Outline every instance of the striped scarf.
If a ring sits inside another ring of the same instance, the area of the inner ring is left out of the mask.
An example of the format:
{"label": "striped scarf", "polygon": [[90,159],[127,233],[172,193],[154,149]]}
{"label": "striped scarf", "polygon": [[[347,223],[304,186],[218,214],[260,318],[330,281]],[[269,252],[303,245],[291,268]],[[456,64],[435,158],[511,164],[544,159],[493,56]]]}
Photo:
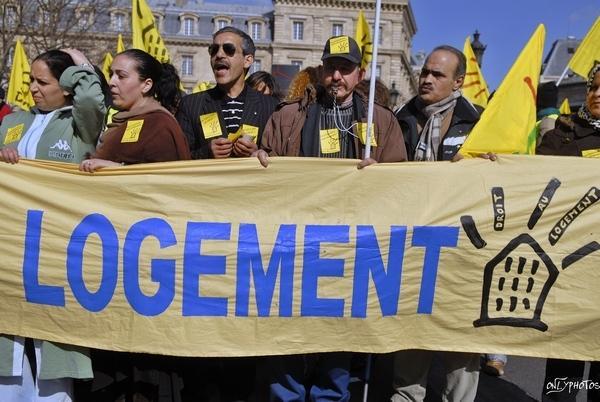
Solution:
{"label": "striped scarf", "polygon": [[442,122],[445,116],[454,109],[458,98],[462,95],[460,90],[452,92],[450,96],[436,103],[424,107],[420,110],[428,119],[425,124],[421,133],[416,149],[414,159],[416,161],[433,161],[437,160],[437,152],[439,148],[442,134],[441,131]]}

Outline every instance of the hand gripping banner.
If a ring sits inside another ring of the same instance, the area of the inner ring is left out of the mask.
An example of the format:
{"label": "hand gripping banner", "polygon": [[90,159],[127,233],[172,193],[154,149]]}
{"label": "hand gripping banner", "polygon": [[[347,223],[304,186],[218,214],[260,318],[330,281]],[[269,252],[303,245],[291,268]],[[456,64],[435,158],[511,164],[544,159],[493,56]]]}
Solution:
{"label": "hand gripping banner", "polygon": [[104,349],[190,356],[243,356],[329,351],[386,352],[409,348],[514,354],[588,360],[599,360],[600,251],[599,162],[592,158],[502,156],[495,162],[478,159],[457,162],[381,164],[357,171],[356,161],[303,158],[274,158],[265,170],[255,159],[185,162],[130,166],[89,174],[79,172],[75,166],[27,161],[14,165],[0,164],[0,186],[4,204],[0,212],[1,271],[0,282],[0,332]]}

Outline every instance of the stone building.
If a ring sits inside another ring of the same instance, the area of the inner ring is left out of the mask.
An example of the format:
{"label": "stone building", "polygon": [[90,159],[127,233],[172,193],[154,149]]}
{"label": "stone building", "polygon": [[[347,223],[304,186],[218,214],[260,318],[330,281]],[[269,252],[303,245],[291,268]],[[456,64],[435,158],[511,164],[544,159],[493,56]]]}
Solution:
{"label": "stone building", "polygon": [[[199,81],[213,81],[207,48],[215,31],[224,26],[231,25],[248,32],[255,42],[257,49],[253,70],[270,71],[272,64],[293,64],[301,68],[319,64],[324,43],[330,36],[345,34],[353,37],[359,10],[363,10],[369,23],[373,23],[375,15],[375,0],[245,0],[178,0],[174,1],[148,0],[158,26],[170,52],[174,65],[179,69],[185,89],[190,89]],[[416,94],[416,83],[411,75],[410,56],[412,38],[417,30],[414,16],[408,0],[385,0],[382,5],[379,55],[376,74],[389,86],[394,82],[400,93],[398,101],[403,102]],[[128,45],[130,25],[129,2],[123,2],[121,7],[115,7],[111,13],[111,28],[115,33],[121,31]]]}
{"label": "stone building", "polygon": [[[272,64],[296,65],[300,68],[319,65],[324,44],[330,36],[343,34],[353,36],[359,10],[363,10],[368,21],[373,24],[375,16],[375,0],[147,0],[171,57],[171,61],[179,71],[185,90],[191,90],[198,81],[214,81],[207,50],[214,32],[225,26],[231,25],[248,32],[255,42],[257,50],[252,71],[259,70],[271,71]],[[376,68],[378,76],[390,87],[394,84],[400,93],[398,103],[404,102],[416,94],[416,83],[411,73],[411,42],[416,30],[416,24],[409,0],[383,0],[381,17],[379,57]],[[131,45],[131,0],[111,0],[115,3],[102,15],[94,16],[93,27],[84,33],[74,35],[72,43],[84,47],[99,65],[105,52],[115,54],[117,35],[122,33],[126,48]],[[85,38],[89,44],[83,44]]]}
{"label": "stone building", "polygon": [[[540,83],[549,82],[555,82],[559,80],[570,60],[574,54],[582,40],[571,37],[567,37],[569,38],[556,40],[553,44],[542,65],[542,72],[540,78]],[[571,108],[575,110],[585,102],[586,86],[586,80],[569,70],[558,87],[558,104],[560,105],[565,98],[568,98]]]}

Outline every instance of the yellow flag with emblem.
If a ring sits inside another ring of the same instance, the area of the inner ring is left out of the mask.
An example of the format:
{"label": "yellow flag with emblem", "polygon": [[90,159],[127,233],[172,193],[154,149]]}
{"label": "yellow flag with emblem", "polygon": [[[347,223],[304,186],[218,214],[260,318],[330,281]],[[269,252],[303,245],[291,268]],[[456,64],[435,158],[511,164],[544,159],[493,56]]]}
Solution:
{"label": "yellow flag with emblem", "polygon": [[13,106],[18,106],[24,110],[28,110],[35,104],[29,88],[30,84],[30,66],[24,49],[20,41],[17,39],[14,49],[13,61],[7,92],[7,103]]}
{"label": "yellow flag with emblem", "polygon": [[559,110],[561,115],[562,114],[569,114],[569,116],[572,112],[570,108],[570,105],[568,99],[569,98],[565,98],[561,104]]}
{"label": "yellow flag with emblem", "polygon": [[122,36],[121,34],[118,34],[117,45],[117,54],[122,52],[125,51],[125,48]]}
{"label": "yellow flag with emblem", "polygon": [[464,45],[463,52],[466,58],[467,64],[466,72],[463,86],[462,87],[462,94],[472,103],[480,106],[484,108],[487,106],[489,94],[489,90],[478,63],[470,42],[470,37],[467,37]]}
{"label": "yellow flag with emblem", "polygon": [[545,26],[540,24],[524,48],[499,87],[479,120],[467,138],[460,151],[463,156],[474,156],[489,152],[509,154],[534,154],[536,142],[536,91],[538,84],[544,46],[545,32]]}
{"label": "yellow flag with emblem", "polygon": [[355,36],[354,38],[358,45],[361,50],[362,56],[361,68],[366,68],[372,59],[372,38],[369,25],[366,19],[362,10],[360,9],[356,26]]}
{"label": "yellow flag with emblem", "polygon": [[600,61],[600,17],[597,17],[595,22],[579,45],[575,53],[569,62],[568,66],[573,72],[586,79],[588,74],[594,63]]}
{"label": "yellow flag with emblem", "polygon": [[110,81],[110,69],[113,59],[112,55],[110,53],[106,53],[104,58],[103,61],[102,70],[103,74],[107,81]]}
{"label": "yellow flag with emblem", "polygon": [[162,63],[170,61],[169,53],[161,36],[150,8],[145,0],[132,0],[132,47],[145,51],[154,57]]}

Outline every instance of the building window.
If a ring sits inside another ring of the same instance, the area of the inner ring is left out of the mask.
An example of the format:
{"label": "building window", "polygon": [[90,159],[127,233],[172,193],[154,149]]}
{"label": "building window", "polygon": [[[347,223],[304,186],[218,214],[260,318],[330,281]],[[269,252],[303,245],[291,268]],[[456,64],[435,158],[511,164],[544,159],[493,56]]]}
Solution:
{"label": "building window", "polygon": [[162,31],[162,27],[163,15],[159,14],[153,14],[155,26],[156,29],[160,32]]}
{"label": "building window", "polygon": [[5,7],[5,18],[6,23],[9,28],[13,28],[17,26],[17,8],[14,6],[10,5]]}
{"label": "building window", "polygon": [[224,18],[215,20],[215,31],[217,31],[230,25],[230,22],[226,19],[222,19]]}
{"label": "building window", "polygon": [[297,41],[303,40],[304,22],[302,21],[293,21],[293,40],[299,40]]}
{"label": "building window", "polygon": [[255,72],[263,70],[262,69],[262,65],[261,60],[255,59],[253,63],[250,68],[249,73],[251,74]]}
{"label": "building window", "polygon": [[51,16],[49,11],[43,10],[42,9],[40,16],[40,25],[43,27],[49,27],[51,24]]}
{"label": "building window", "polygon": [[182,64],[181,71],[182,75],[186,76],[190,76],[193,75],[193,56],[189,55],[183,55],[182,58]]}
{"label": "building window", "polygon": [[376,68],[376,78],[382,79],[381,78],[381,65],[377,65]]}
{"label": "building window", "polygon": [[183,34],[186,36],[192,36],[194,33],[194,19],[189,17],[183,19]]}
{"label": "building window", "polygon": [[291,65],[296,66],[300,69],[298,70],[302,69],[303,61],[301,60],[292,60],[290,61]]}
{"label": "building window", "polygon": [[79,29],[85,30],[89,27],[90,13],[89,11],[85,10],[81,10],[78,14],[78,25]]}
{"label": "building window", "polygon": [[342,36],[343,34],[343,24],[341,23],[334,23],[332,26],[332,36]]}
{"label": "building window", "polygon": [[251,25],[251,38],[254,40],[258,40],[262,39],[262,23],[258,22],[252,22]]}
{"label": "building window", "polygon": [[7,66],[12,66],[14,54],[14,46],[12,46],[9,50]]}
{"label": "building window", "polygon": [[[378,45],[382,45],[383,41],[383,27],[381,24],[379,27],[379,34],[378,41]],[[372,40],[374,40],[374,25],[372,25],[371,28],[371,32],[373,33]]]}
{"label": "building window", "polygon": [[113,27],[114,31],[119,32],[123,32],[125,31],[126,21],[126,15],[122,13],[114,13],[113,16]]}

